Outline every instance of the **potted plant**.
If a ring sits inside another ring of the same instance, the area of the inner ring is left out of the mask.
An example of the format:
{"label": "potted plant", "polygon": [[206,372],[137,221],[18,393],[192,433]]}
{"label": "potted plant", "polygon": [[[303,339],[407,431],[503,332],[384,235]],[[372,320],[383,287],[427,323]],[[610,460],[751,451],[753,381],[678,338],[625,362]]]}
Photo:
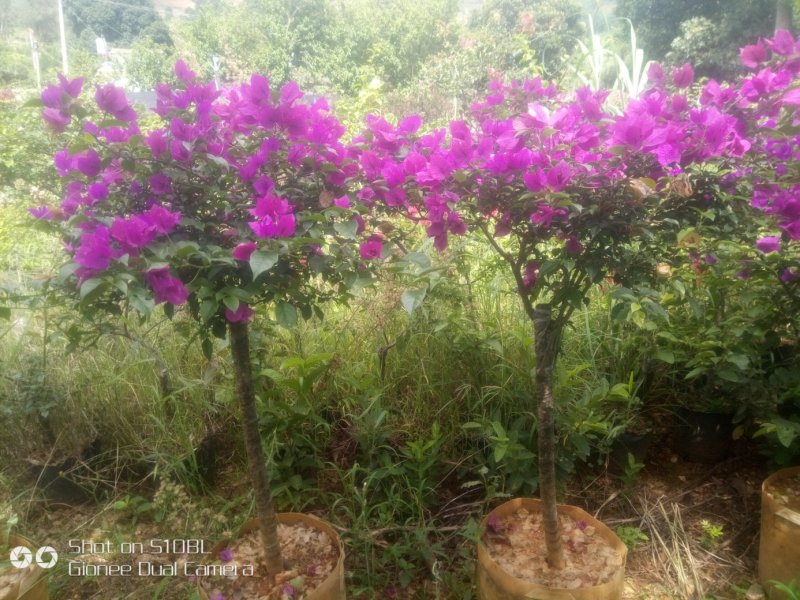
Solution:
{"label": "potted plant", "polygon": [[[693,82],[691,66],[674,69],[670,82],[658,64],[648,70],[655,87],[614,115],[603,109],[608,93],[584,88],[569,96],[537,80],[507,84],[495,82],[486,100],[473,106],[470,122],[453,121],[448,128],[419,138],[377,123],[362,137],[368,147],[362,158],[378,176],[368,195],[389,204],[407,203],[410,216],[423,222],[437,249],[446,249],[449,236],[477,230],[506,264],[534,333],[535,367],[532,376],[537,416],[539,504],[514,508],[520,521],[502,522],[506,514],[493,513],[501,522],[485,522],[500,547],[509,547],[509,530],[531,529],[546,543],[528,544],[529,549],[546,548],[546,556],[529,559],[542,565],[540,572],[516,572],[517,588],[494,581],[496,593],[481,584],[481,597],[523,598],[546,594],[535,580],[542,574],[548,590],[575,594],[571,587],[589,590],[602,583],[589,577],[565,575],[569,545],[586,549],[566,534],[576,528],[556,499],[553,372],[564,331],[574,311],[589,301],[589,291],[599,284],[613,284],[618,296],[631,298],[624,306],[635,322],[647,309],[637,299],[637,284],[650,282],[653,272],[692,226],[711,214],[723,221],[734,216],[732,196],[719,192],[721,180],[730,172],[727,164],[708,173],[704,164],[741,156],[744,146],[736,117],[721,116],[718,106],[691,108],[685,91]],[[479,560],[479,581],[484,582],[495,571]],[[493,550],[484,537],[479,556]],[[612,586],[606,597],[617,597],[621,590]],[[671,238],[672,247],[652,242]],[[532,511],[538,514],[532,524],[527,521]],[[624,554],[616,567],[623,570]]]}
{"label": "potted plant", "polygon": [[[747,80],[757,81],[760,73],[769,72],[788,81],[787,86],[771,86],[750,107],[753,113],[771,118],[752,121],[753,152],[751,157],[752,203],[767,219],[762,225],[744,274],[749,284],[768,283],[772,292],[768,297],[776,314],[772,335],[776,338],[777,369],[771,371],[769,382],[777,388],[777,400],[771,408],[772,414],[756,435],[775,435],[779,447],[787,451],[796,437],[798,429],[791,413],[796,397],[796,354],[800,297],[800,215],[797,209],[798,178],[800,166],[797,156],[798,141],[792,130],[796,123],[800,93],[794,68],[799,54],[796,42],[788,31],[778,31],[772,40],[760,41],[742,49],[743,63],[755,73]],[[779,469],[763,481],[761,489],[761,523],[758,568],[759,581],[767,590],[770,598],[794,598],[800,578],[800,466]],[[784,456],[791,464],[796,462],[790,451]],[[780,401],[786,401],[786,405],[779,408]],[[789,411],[781,416],[780,409]]]}
{"label": "potted plant", "polygon": [[774,355],[778,341],[775,330],[779,325],[772,296],[774,284],[759,277],[743,280],[735,276],[742,260],[750,251],[746,244],[733,239],[751,236],[749,230],[757,220],[747,219],[744,226],[728,233],[730,239],[723,244],[705,244],[699,240],[688,247],[682,264],[674,260],[672,275],[663,285],[669,300],[664,306],[668,316],[657,336],[657,351],[664,364],[663,392],[672,403],[674,419],[674,448],[686,460],[713,464],[727,457],[734,448],[734,440],[743,434],[745,418],[763,411],[770,402],[767,382],[770,371],[777,364]]}
{"label": "potted plant", "polygon": [[626,383],[618,383],[611,387],[606,397],[606,403],[612,407],[609,419],[618,421],[619,425],[613,428],[608,458],[608,466],[610,471],[615,474],[623,474],[634,465],[643,465],[653,441],[653,425],[638,394],[641,383],[635,385],[633,371]]}
{"label": "potted plant", "polygon": [[[578,574],[564,566],[585,551],[588,538],[600,545],[599,527],[557,505],[556,486],[553,375],[564,329],[575,310],[585,306],[590,289],[609,278],[629,286],[656,262],[647,243],[655,226],[663,226],[662,218],[692,218],[685,194],[670,186],[672,179],[656,149],[645,146],[636,123],[647,117],[652,128],[668,125],[651,119],[643,102],[632,103],[624,116],[613,118],[601,108],[607,94],[584,89],[569,98],[536,80],[506,86],[497,82],[485,102],[473,106],[472,122],[451,122],[449,130],[418,137],[392,130],[392,144],[385,144],[385,124],[375,125],[362,137],[369,148],[364,154],[381,177],[369,194],[388,203],[401,199],[409,203],[411,215],[424,221],[437,249],[446,248],[449,235],[459,235],[471,228],[482,233],[491,247],[506,263],[535,336],[535,368],[532,375],[538,422],[538,477],[541,503],[518,505],[497,508],[485,523],[498,531],[480,544],[479,557],[490,556],[510,540],[509,531],[529,528],[541,543],[528,544],[524,551],[546,552],[545,556],[531,556],[527,564],[539,564],[541,569],[509,574],[519,585],[509,586],[494,578],[495,567],[479,559],[479,577],[482,597],[522,598],[543,588],[592,590],[613,581],[602,597],[618,597],[625,556],[613,534],[605,541],[613,568],[595,577],[593,565]],[[679,158],[693,149],[687,112],[673,115],[686,130],[685,148],[675,148]],[[566,534],[589,526],[592,536],[582,535],[582,543]]]}
{"label": "potted plant", "polygon": [[775,587],[776,582],[800,584],[798,568],[800,564],[800,467],[789,467],[775,472],[762,482],[761,499],[761,523],[758,566],[759,581],[770,591],[770,597],[782,598],[786,597],[781,590]]}
{"label": "potted plant", "polygon": [[[32,210],[41,227],[61,235],[69,256],[58,280],[75,297],[75,307],[89,323],[103,316],[149,318],[159,309],[169,318],[193,323],[207,358],[215,352],[214,338],[228,339],[251,482],[254,491],[260,552],[254,570],[276,587],[296,568],[328,569],[341,580],[343,573],[335,569],[343,551],[336,535],[317,536],[330,546],[315,553],[332,557],[331,564],[303,565],[279,537],[279,523],[286,520],[275,512],[259,430],[249,340],[249,324],[259,306],[281,325],[290,328],[298,318],[323,317],[320,304],[327,300],[347,300],[351,289],[370,282],[369,265],[383,255],[382,237],[365,228],[368,206],[349,194],[349,183],[358,168],[340,138],[344,130],[321,99],[312,104],[302,102],[303,94],[294,82],[274,91],[265,77],[254,74],[248,83],[220,91],[212,84],[202,83],[181,60],[176,65],[177,86],[159,85],[157,91],[158,123],[147,130],[121,90],[111,85],[98,86],[93,94],[97,110],[92,115],[80,98],[82,80],[61,79],[42,93],[45,121],[68,142],[54,160],[65,186],[60,206]],[[343,579],[335,586],[344,598]]]}

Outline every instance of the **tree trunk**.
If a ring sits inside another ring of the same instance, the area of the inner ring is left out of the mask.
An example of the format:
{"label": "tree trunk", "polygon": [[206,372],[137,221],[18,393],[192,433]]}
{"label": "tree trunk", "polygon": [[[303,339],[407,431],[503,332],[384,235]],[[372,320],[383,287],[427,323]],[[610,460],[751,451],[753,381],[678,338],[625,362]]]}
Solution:
{"label": "tree trunk", "polygon": [[777,0],[776,7],[775,32],[782,30],[786,30],[793,33],[793,14],[791,0]]}
{"label": "tree trunk", "polygon": [[248,325],[243,322],[229,324],[230,343],[233,360],[237,395],[242,411],[242,423],[250,476],[255,495],[257,517],[260,521],[260,535],[266,559],[268,575],[272,578],[284,569],[277,534],[277,522],[265,460],[262,449],[253,386],[249,344]]}
{"label": "tree trunk", "polygon": [[558,518],[556,494],[554,401],[552,391],[554,368],[560,343],[562,324],[552,320],[551,307],[545,303],[537,306],[534,312],[534,328],[536,365],[534,372],[535,389],[538,400],[538,455],[540,496],[543,503],[543,521],[549,566],[554,569],[564,568],[565,562]]}

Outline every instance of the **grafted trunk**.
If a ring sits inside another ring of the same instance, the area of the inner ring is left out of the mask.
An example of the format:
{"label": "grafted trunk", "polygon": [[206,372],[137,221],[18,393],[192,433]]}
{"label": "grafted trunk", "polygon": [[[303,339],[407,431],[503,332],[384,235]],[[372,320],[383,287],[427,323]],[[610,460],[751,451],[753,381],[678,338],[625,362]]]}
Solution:
{"label": "grafted trunk", "polygon": [[549,305],[544,304],[537,306],[534,312],[534,326],[536,366],[534,372],[535,389],[538,401],[538,455],[540,496],[543,503],[543,520],[549,567],[556,569],[564,568],[565,562],[557,510],[555,464],[555,435],[553,387],[553,374],[561,337],[562,325],[552,319],[552,311]]}
{"label": "grafted trunk", "polygon": [[245,322],[229,324],[229,335],[234,368],[237,395],[242,411],[242,424],[251,482],[254,490],[257,516],[260,520],[260,536],[266,559],[268,574],[273,577],[284,569],[277,534],[277,522],[265,460],[262,449],[252,378],[252,371],[249,347],[248,327]]}

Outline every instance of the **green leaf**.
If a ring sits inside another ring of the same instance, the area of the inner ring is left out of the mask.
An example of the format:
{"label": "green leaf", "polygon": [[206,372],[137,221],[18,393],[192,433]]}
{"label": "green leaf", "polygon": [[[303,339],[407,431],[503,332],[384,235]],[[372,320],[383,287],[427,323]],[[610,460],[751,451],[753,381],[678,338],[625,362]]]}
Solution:
{"label": "green leaf", "polygon": [[406,289],[401,296],[401,303],[404,309],[408,314],[412,314],[423,302],[427,293],[427,287],[424,287],[416,289]]}
{"label": "green leaf", "polygon": [[211,326],[212,334],[219,339],[225,339],[227,334],[227,330],[226,321],[222,319],[216,319],[211,322]]}
{"label": "green leaf", "polygon": [[226,295],[222,299],[225,306],[229,309],[234,312],[239,308],[240,303],[240,299],[234,296]]}
{"label": "green leaf", "polygon": [[568,302],[568,304],[574,308],[578,309],[583,305],[584,297],[580,290],[571,287],[564,290],[562,294],[564,299]]}
{"label": "green leaf", "polygon": [[539,270],[541,276],[545,276],[551,274],[556,271],[560,269],[561,265],[561,261],[551,260],[546,260],[541,266]]}
{"label": "green leaf", "polygon": [[663,349],[658,349],[655,354],[655,359],[659,360],[668,364],[674,364],[675,360],[675,355],[671,350]]}
{"label": "green leaf", "polygon": [[275,307],[275,314],[277,323],[286,329],[293,327],[297,321],[297,312],[295,306],[283,301],[279,301]]}
{"label": "green leaf", "polygon": [[708,370],[704,367],[698,367],[693,369],[688,373],[687,373],[684,379],[689,380],[690,380],[706,372]]}
{"label": "green leaf", "polygon": [[346,239],[355,239],[358,227],[358,223],[354,220],[342,222],[337,222],[333,224],[334,229],[338,235]]}
{"label": "green leaf", "polygon": [[746,370],[750,365],[750,360],[748,356],[743,354],[732,354],[726,357],[727,361],[733,364],[742,370]]}
{"label": "green leaf", "polygon": [[680,343],[677,337],[670,332],[665,331],[661,331],[656,334],[657,338],[658,337],[669,341],[675,343]]}
{"label": "green leaf", "polygon": [[249,263],[253,276],[254,281],[263,273],[272,268],[279,261],[279,254],[275,252],[254,251],[250,258]]}
{"label": "green leaf", "polygon": [[716,376],[721,379],[727,381],[735,383],[741,382],[742,378],[739,373],[731,369],[724,368],[716,370]]}
{"label": "green leaf", "polygon": [[799,433],[797,426],[793,423],[786,421],[776,423],[776,434],[779,441],[786,448],[790,447],[792,443]]}
{"label": "green leaf", "polygon": [[201,345],[204,357],[208,360],[211,360],[213,353],[213,343],[211,339],[207,337],[202,340]]}
{"label": "green leaf", "polygon": [[404,261],[413,263],[419,266],[423,269],[428,269],[431,267],[431,263],[430,259],[426,254],[419,252],[412,252],[402,257],[403,262]]}
{"label": "green leaf", "polygon": [[0,306],[0,319],[9,320],[11,316],[11,309],[8,307]]}
{"label": "green leaf", "polygon": [[226,169],[230,168],[229,162],[224,158],[220,156],[212,154],[206,154],[207,158],[216,164]]}
{"label": "green leaf", "polygon": [[113,282],[113,286],[121,292],[122,294],[127,295],[128,291],[128,284],[125,280],[121,279],[115,279]]}
{"label": "green leaf", "polygon": [[589,455],[590,451],[589,443],[585,436],[578,434],[571,436],[570,440],[575,448],[577,454],[579,458],[584,458]]}
{"label": "green leaf", "polygon": [[102,285],[105,282],[100,278],[93,278],[85,280],[81,285],[79,291],[81,300],[85,299]]}
{"label": "green leaf", "polygon": [[505,455],[507,451],[507,445],[499,445],[494,448],[494,458],[495,462],[500,462]]}
{"label": "green leaf", "polygon": [[215,300],[204,300],[200,307],[199,313],[203,321],[207,322],[216,314],[219,305]]}
{"label": "green leaf", "polygon": [[155,303],[152,297],[145,296],[141,293],[133,293],[128,298],[130,304],[137,312],[143,316],[149,316],[152,312],[155,306]]}

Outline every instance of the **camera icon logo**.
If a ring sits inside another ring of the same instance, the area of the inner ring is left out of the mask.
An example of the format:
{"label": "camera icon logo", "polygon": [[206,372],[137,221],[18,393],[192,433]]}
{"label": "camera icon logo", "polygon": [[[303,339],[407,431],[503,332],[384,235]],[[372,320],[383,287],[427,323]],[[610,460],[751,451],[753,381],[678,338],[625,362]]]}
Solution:
{"label": "camera icon logo", "polygon": [[47,546],[40,547],[36,552],[35,557],[30,549],[24,546],[18,546],[11,549],[9,559],[12,565],[18,569],[26,569],[35,561],[38,566],[43,569],[49,569],[55,566],[58,560],[58,553],[53,547]]}
{"label": "camera icon logo", "polygon": [[[35,556],[35,561],[38,566],[43,569],[49,569],[55,566],[58,560],[58,552],[52,547],[48,546],[44,546],[39,548]],[[45,557],[49,556],[49,558]]]}
{"label": "camera icon logo", "polygon": [[29,548],[22,546],[11,548],[10,557],[10,561],[13,566],[18,569],[23,569],[27,568],[32,564],[33,560],[32,552]]}

